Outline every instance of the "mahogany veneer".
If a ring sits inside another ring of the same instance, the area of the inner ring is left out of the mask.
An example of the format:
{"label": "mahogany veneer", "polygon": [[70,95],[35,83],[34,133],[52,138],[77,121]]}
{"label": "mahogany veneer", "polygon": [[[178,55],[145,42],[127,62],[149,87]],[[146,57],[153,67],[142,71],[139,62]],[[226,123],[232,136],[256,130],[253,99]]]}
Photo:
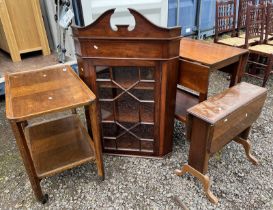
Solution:
{"label": "mahogany veneer", "polygon": [[135,17],[135,26],[119,25],[111,27],[110,22],[114,9],[107,11],[103,14],[94,22],[88,26],[82,28],[73,26],[73,33],[80,74],[82,79],[98,97],[98,112],[100,116],[100,122],[103,144],[103,151],[107,153],[116,154],[148,156],[154,156],[161,157],[172,151],[172,140],[174,121],[174,115],[176,88],[178,76],[180,34],[181,28],[177,27],[169,29],[159,27],[153,24],[135,10],[129,9],[130,13]]}

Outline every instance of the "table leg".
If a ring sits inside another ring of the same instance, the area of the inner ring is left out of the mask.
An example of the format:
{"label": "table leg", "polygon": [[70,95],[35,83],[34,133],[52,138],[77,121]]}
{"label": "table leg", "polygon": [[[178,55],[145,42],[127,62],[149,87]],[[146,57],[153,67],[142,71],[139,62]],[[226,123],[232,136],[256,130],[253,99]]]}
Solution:
{"label": "table leg", "polygon": [[240,82],[241,82],[241,79],[244,74],[246,65],[247,64],[248,54],[243,54],[242,56],[241,54],[239,61],[236,63],[230,66],[234,68],[230,71],[231,73],[230,87],[234,86],[235,85]]}
{"label": "table leg", "polygon": [[91,126],[91,121],[89,111],[89,106],[84,106],[86,120],[87,128],[88,132],[90,136],[93,136]]}
{"label": "table leg", "polygon": [[94,142],[95,148],[96,160],[98,172],[98,175],[102,178],[100,179],[104,180],[104,168],[102,154],[102,150],[101,139],[99,123],[98,115],[98,111],[96,106],[96,102],[93,102],[89,107],[89,116],[91,121],[92,133],[93,134],[92,137]]}
{"label": "table leg", "polygon": [[258,161],[251,153],[251,144],[249,140],[248,139],[250,132],[251,127],[250,127],[245,130],[238,136],[233,140],[238,143],[239,144],[240,144],[244,147],[245,153],[249,161],[250,161],[255,165],[259,164],[258,163]]}
{"label": "table leg", "polygon": [[186,173],[190,173],[190,174],[198,179],[199,179],[203,186],[204,190],[205,193],[208,198],[212,203],[217,204],[218,202],[218,198],[211,192],[210,187],[210,181],[208,176],[201,173],[189,165],[187,164],[183,165],[183,166],[181,170],[180,169],[176,169],[175,171],[176,175],[181,176],[185,174]]}
{"label": "table leg", "polygon": [[27,145],[27,142],[24,134],[23,127],[26,123],[27,122],[20,122],[10,121],[11,126],[17,143],[17,145],[21,154],[22,159],[27,173],[33,190],[35,195],[36,199],[42,202],[42,203],[46,203],[48,197],[47,195],[43,195],[40,184],[40,180],[37,176],[32,158],[29,149]]}
{"label": "table leg", "polygon": [[72,108],[74,109],[71,109],[72,114],[77,114],[77,112],[76,108]]}
{"label": "table leg", "polygon": [[207,100],[207,97],[208,93],[200,93],[199,98],[199,102],[201,102]]}
{"label": "table leg", "polygon": [[206,174],[208,170],[208,164],[210,156],[210,154],[207,149],[208,141],[208,135],[210,135],[206,132],[210,129],[207,124],[203,121],[199,119],[194,118],[191,122],[192,130],[190,136],[190,140],[191,140],[188,160],[188,164],[192,167],[196,169],[198,171],[203,174]]}

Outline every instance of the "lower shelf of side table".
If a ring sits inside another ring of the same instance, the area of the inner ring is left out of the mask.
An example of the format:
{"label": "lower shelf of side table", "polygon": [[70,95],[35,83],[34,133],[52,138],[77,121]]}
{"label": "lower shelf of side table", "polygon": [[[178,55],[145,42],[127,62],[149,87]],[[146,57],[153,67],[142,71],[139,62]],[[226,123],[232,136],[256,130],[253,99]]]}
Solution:
{"label": "lower shelf of side table", "polygon": [[95,159],[93,148],[91,148],[90,143],[91,140],[89,135],[85,128],[79,119],[77,115],[70,115],[70,116],[55,120],[33,125],[30,125],[25,128],[25,132],[29,147],[30,147],[31,154],[38,177],[41,178],[53,175]]}

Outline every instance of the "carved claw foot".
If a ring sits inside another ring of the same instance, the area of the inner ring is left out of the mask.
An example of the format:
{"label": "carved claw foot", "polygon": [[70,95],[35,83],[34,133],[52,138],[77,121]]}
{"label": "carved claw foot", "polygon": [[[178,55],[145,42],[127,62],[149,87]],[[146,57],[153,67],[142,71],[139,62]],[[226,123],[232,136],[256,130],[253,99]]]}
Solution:
{"label": "carved claw foot", "polygon": [[204,188],[204,191],[210,202],[211,202],[215,204],[219,203],[218,202],[218,198],[210,191],[210,181],[208,176],[206,175],[204,175],[189,165],[188,164],[185,164],[180,171],[179,169],[175,170],[176,175],[181,176],[186,173],[189,173],[197,178],[202,184]]}

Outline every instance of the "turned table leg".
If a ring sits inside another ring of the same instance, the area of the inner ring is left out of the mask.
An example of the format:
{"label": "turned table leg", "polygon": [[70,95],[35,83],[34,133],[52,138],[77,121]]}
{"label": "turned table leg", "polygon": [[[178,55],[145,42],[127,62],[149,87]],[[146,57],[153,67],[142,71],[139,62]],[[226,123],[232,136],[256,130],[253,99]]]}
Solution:
{"label": "turned table leg", "polygon": [[89,116],[91,121],[92,133],[93,134],[92,137],[94,142],[96,159],[98,174],[103,181],[105,176],[104,173],[104,168],[102,154],[101,139],[99,123],[98,114],[96,106],[96,101],[94,101],[89,107]]}
{"label": "turned table leg", "polygon": [[48,198],[48,194],[43,195],[40,184],[40,180],[37,176],[32,158],[30,152],[29,148],[28,148],[26,139],[24,134],[23,127],[26,123],[25,121],[21,122],[10,121],[11,126],[17,143],[17,145],[21,154],[24,165],[30,181],[33,190],[35,195],[36,199],[42,202],[43,204],[47,202]]}

